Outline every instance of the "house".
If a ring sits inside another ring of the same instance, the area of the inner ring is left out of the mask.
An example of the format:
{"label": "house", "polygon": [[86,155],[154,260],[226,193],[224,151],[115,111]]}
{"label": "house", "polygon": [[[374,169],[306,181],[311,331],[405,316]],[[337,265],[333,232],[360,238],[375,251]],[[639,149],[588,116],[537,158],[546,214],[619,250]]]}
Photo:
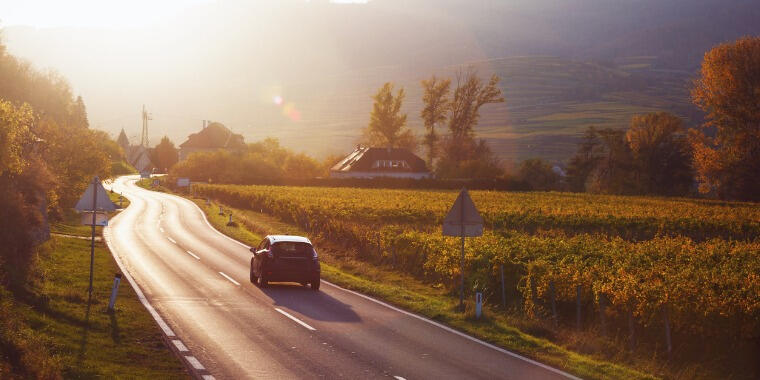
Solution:
{"label": "house", "polygon": [[369,178],[384,177],[420,179],[429,178],[431,174],[423,160],[407,149],[397,148],[374,148],[358,146],[354,151],[330,169],[330,178]]}
{"label": "house", "polygon": [[150,158],[149,150],[141,145],[132,145],[134,146],[129,146],[126,152],[127,161],[136,169],[141,173],[150,172],[154,166]]}
{"label": "house", "polygon": [[193,153],[198,152],[205,152],[221,150],[236,151],[241,151],[247,148],[242,135],[236,134],[222,124],[217,122],[211,122],[199,132],[189,135],[187,140],[179,145],[179,161],[184,160]]}
{"label": "house", "polygon": [[123,128],[122,128],[117,140],[117,144],[122,148],[125,155],[129,148],[130,144],[125,132]]}

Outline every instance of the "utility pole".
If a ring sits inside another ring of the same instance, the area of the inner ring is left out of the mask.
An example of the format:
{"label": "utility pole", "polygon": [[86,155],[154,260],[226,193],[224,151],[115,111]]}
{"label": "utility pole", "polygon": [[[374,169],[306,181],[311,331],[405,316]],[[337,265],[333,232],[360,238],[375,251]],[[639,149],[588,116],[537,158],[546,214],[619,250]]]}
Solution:
{"label": "utility pole", "polygon": [[148,132],[148,121],[152,119],[150,114],[146,111],[145,106],[146,105],[143,105],[142,114],[142,130],[141,143],[140,143],[143,147],[147,148],[149,147]]}

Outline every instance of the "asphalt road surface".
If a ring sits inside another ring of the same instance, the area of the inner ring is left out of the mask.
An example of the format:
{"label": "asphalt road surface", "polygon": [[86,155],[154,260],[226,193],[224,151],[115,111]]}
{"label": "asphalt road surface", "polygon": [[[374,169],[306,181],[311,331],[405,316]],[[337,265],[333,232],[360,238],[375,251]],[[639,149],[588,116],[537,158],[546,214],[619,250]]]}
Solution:
{"label": "asphalt road surface", "polygon": [[324,282],[319,293],[292,283],[274,284],[262,289],[249,282],[249,266],[251,255],[246,246],[223,235],[209,225],[200,210],[191,201],[168,194],[148,191],[137,186],[133,176],[118,178],[111,187],[132,201],[130,206],[111,220],[104,234],[111,249],[141,289],[144,296],[165,322],[164,330],[177,335],[170,338],[185,356],[189,365],[216,379],[270,378],[275,379],[324,378],[365,379],[369,378],[426,379],[546,379],[568,378],[566,374],[486,344],[424,319]]}

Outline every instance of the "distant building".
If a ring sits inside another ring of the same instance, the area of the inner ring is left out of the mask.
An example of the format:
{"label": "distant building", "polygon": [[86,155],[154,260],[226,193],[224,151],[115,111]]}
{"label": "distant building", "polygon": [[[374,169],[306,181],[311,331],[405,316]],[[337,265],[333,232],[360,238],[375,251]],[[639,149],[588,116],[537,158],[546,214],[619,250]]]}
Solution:
{"label": "distant building", "polygon": [[242,135],[236,134],[222,124],[217,122],[211,122],[199,132],[189,135],[187,140],[179,145],[179,161],[185,160],[191,154],[197,152],[205,152],[221,150],[234,151],[241,151],[247,148]]}
{"label": "distant building", "polygon": [[395,148],[373,148],[358,146],[354,151],[330,169],[330,178],[369,178],[384,177],[420,179],[429,178],[431,174],[423,160],[407,149]]}
{"label": "distant building", "polygon": [[125,153],[128,161],[139,173],[151,172],[154,166],[150,158],[149,150],[141,145],[135,145],[133,146],[129,146]]}
{"label": "distant building", "polygon": [[117,143],[122,149],[126,156],[126,154],[130,146],[128,138],[123,128],[122,128],[120,133],[117,139]]}

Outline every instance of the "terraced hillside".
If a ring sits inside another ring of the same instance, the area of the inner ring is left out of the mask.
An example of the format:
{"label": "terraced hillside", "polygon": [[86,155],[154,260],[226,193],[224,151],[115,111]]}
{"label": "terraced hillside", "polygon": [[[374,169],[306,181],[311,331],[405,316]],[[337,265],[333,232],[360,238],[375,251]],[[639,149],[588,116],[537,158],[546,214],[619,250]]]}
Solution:
{"label": "terraced hillside", "polygon": [[[462,65],[441,67],[428,72],[399,66],[385,66],[338,74],[287,87],[285,98],[293,102],[299,111],[299,122],[283,122],[280,114],[261,114],[266,124],[280,126],[275,129],[261,129],[253,139],[274,135],[290,146],[298,140],[298,147],[314,154],[339,151],[355,142],[368,121],[372,94],[387,80],[405,88],[407,95],[403,110],[409,114],[409,124],[417,134],[424,133],[419,113],[422,107],[419,81],[433,74],[454,78],[458,67],[474,66],[484,77],[494,74],[500,75],[506,103],[483,106],[481,120],[477,129],[478,136],[489,140],[497,153],[507,161],[519,161],[534,156],[557,161],[566,160],[575,150],[575,144],[582,131],[589,126],[625,128],[633,115],[660,110],[672,112],[693,121],[699,118],[688,97],[688,74],[678,72],[663,72],[652,68],[656,61],[656,57],[634,57],[603,65],[591,62],[579,62],[553,57],[531,56],[506,58],[469,62]],[[336,144],[317,144],[327,137],[336,140]],[[304,136],[304,128],[313,133]]]}

